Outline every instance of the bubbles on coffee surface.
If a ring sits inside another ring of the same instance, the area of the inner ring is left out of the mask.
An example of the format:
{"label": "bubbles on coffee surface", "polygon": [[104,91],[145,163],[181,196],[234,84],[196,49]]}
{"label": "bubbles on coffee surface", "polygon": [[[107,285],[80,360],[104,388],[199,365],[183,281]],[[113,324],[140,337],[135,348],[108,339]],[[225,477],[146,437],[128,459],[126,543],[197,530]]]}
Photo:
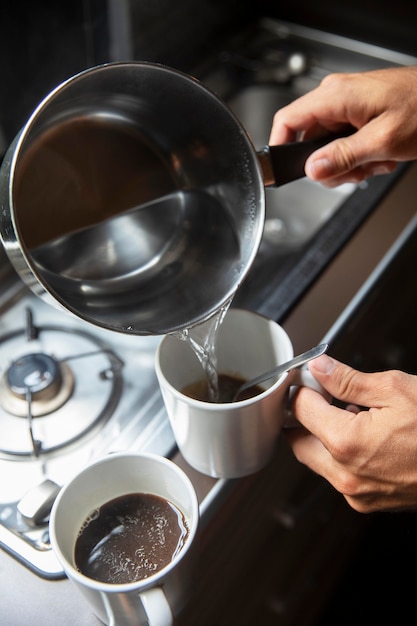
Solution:
{"label": "bubbles on coffee surface", "polygon": [[173,504],[164,498],[152,494],[134,493],[118,497],[104,504],[90,515],[83,524],[76,542],[74,559],[77,569],[86,576],[99,581],[112,584],[121,584],[135,582],[149,577],[167,566],[181,550],[189,533],[186,521],[181,511]]}

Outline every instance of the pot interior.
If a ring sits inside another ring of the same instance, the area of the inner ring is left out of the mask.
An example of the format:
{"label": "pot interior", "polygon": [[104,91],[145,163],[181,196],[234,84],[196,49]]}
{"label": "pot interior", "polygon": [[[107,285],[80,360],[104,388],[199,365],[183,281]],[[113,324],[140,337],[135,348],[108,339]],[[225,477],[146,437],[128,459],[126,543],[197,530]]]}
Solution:
{"label": "pot interior", "polygon": [[[162,66],[144,63],[108,64],[84,72],[61,85],[42,102],[23,130],[12,159],[10,208],[16,238],[31,271],[30,281],[40,283],[48,294],[70,311],[94,324],[118,331],[139,334],[163,334],[191,326],[205,319],[232,297],[248,271],[259,246],[264,220],[264,189],[255,150],[239,122],[219,99],[191,77]],[[151,202],[173,193],[171,203]],[[131,210],[149,203],[144,210]]]}

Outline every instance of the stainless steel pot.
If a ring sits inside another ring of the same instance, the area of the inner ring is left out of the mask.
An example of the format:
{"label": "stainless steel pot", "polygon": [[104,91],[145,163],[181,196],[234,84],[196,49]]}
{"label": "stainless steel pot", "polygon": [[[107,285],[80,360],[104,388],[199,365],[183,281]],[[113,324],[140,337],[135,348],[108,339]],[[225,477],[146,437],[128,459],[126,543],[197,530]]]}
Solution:
{"label": "stainless steel pot", "polygon": [[[264,184],[281,184],[302,176],[305,158],[317,145],[293,144],[256,153],[247,134],[228,108],[198,81],[182,73],[160,65],[134,62],[109,64],[86,70],[60,85],[43,100],[9,148],[0,171],[0,234],[7,253],[17,272],[37,295],[93,324],[116,331],[140,335],[169,333],[201,323],[232,298],[253,262],[261,240],[264,221]],[[168,194],[169,203],[158,200]]]}

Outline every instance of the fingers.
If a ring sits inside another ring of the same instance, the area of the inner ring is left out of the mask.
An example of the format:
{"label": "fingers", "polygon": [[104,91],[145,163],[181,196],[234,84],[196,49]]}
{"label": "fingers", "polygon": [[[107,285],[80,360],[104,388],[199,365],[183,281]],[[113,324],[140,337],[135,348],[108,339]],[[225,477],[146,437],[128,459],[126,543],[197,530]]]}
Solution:
{"label": "fingers", "polygon": [[394,170],[397,164],[395,160],[389,160],[389,144],[384,133],[378,131],[377,124],[369,123],[369,124],[346,138],[339,139],[330,143],[313,153],[306,161],[305,170],[306,175],[313,180],[322,182],[328,186],[334,186],[346,182],[359,182],[371,176],[390,173]]}
{"label": "fingers", "polygon": [[365,151],[351,139],[340,139],[313,153],[307,160],[305,166],[305,174],[312,180],[319,181],[328,186],[333,186],[347,182],[353,182],[358,183],[372,176],[391,173],[397,166],[397,162],[382,158],[383,152],[379,149],[380,158],[377,157],[379,151]]}
{"label": "fingers", "polygon": [[354,183],[358,184],[367,179],[374,176],[388,174],[392,172],[397,168],[398,164],[394,162],[388,161],[386,162],[365,164],[351,170],[338,174],[337,173],[328,178],[326,172],[322,171],[319,169],[310,172],[306,162],[306,175],[311,179],[319,182],[326,187],[333,188],[346,183]]}
{"label": "fingers", "polygon": [[[353,407],[365,407],[377,409],[385,406],[389,406],[396,394],[392,389],[398,384],[393,373],[375,373],[369,374],[358,371],[330,357],[326,354],[310,362],[308,367],[314,377],[333,398]],[[326,448],[333,448],[337,445],[342,433],[347,438],[353,434],[357,435],[360,429],[364,427],[371,417],[367,416],[367,411],[363,412],[356,410],[345,410],[329,403],[323,396],[306,387],[301,387],[293,400],[293,410],[297,419],[306,429],[323,442]],[[357,420],[359,413],[362,420]]]}
{"label": "fingers", "polygon": [[[349,456],[350,463],[337,460],[330,450],[317,438],[303,428],[286,430],[284,433],[297,459],[326,480],[342,495],[353,509],[361,513],[367,513],[383,510],[401,510],[415,507],[416,497],[414,486],[416,482],[410,481],[410,489],[404,482],[404,472],[401,467],[398,481],[396,480],[395,467],[390,467],[390,456],[382,458],[382,467],[387,466],[388,475],[385,479],[382,474],[380,465],[375,469],[369,459],[374,457],[374,451],[371,444],[366,446],[367,452],[355,458],[353,454]],[[413,469],[415,456],[413,448],[412,461]]]}
{"label": "fingers", "polygon": [[318,181],[329,187],[333,187],[348,182],[358,183],[372,176],[391,173],[396,167],[397,162],[388,158],[390,145],[383,134],[376,129],[374,124],[370,123],[365,127],[346,137],[331,142],[313,153],[307,160],[305,166],[305,173],[311,180]]}
{"label": "fingers", "polygon": [[417,106],[417,67],[407,67],[352,74],[333,74],[326,77],[318,87],[275,113],[270,136],[270,144],[277,144],[304,138],[312,138],[326,131],[340,131],[346,124],[358,130],[351,135],[331,143],[312,154],[306,162],[306,175],[313,179],[331,187],[347,182],[357,183],[371,176],[392,172],[398,162],[417,159],[417,119],[414,113]]}
{"label": "fingers", "polygon": [[341,83],[347,83],[347,75],[332,75],[325,78],[319,87],[300,97],[290,104],[282,108],[275,113],[269,140],[272,145],[296,140],[301,133],[306,138],[312,138],[329,131],[337,131],[347,124],[357,128],[363,125],[357,123],[358,116],[355,112],[357,108],[357,98],[349,91],[342,93]]}
{"label": "fingers", "polygon": [[382,406],[385,401],[385,395],[390,391],[386,388],[387,384],[384,378],[384,373],[363,373],[345,364],[340,362],[326,354],[325,354],[309,363],[309,369],[312,374],[333,397],[346,403],[352,404],[360,406],[373,407]]}
{"label": "fingers", "polygon": [[[321,394],[305,386],[299,388],[298,392],[293,396],[292,403],[292,410],[299,423],[310,433],[321,442],[326,450],[329,449],[334,453],[335,446],[338,446],[338,442],[340,438],[341,428],[346,435],[352,430],[350,422],[356,418],[356,411],[347,411],[331,403]],[[319,469],[310,465],[316,472]],[[359,406],[352,402],[351,406]]]}
{"label": "fingers", "polygon": [[350,505],[357,510],[366,510],[367,504],[363,502],[369,494],[369,489],[362,490],[360,482],[348,468],[333,455],[331,447],[330,449],[318,438],[311,433],[302,428],[283,431],[298,461],[309,467],[312,471],[321,476],[346,498]]}
{"label": "fingers", "polygon": [[323,395],[306,386],[301,386],[293,398],[292,409],[302,427],[284,431],[297,459],[330,482],[336,490],[340,492],[355,510],[362,512],[385,509],[399,509],[414,506],[417,499],[417,480],[415,443],[417,431],[417,376],[394,370],[372,373],[363,373],[326,355],[322,355],[308,364],[310,372],[330,395],[346,404],[346,409],[330,404]]}
{"label": "fingers", "polygon": [[327,479],[329,478],[329,473],[328,468],[333,466],[333,459],[330,453],[319,439],[315,437],[303,428],[284,430],[285,436],[289,442],[298,460],[318,474]]}
{"label": "fingers", "polygon": [[293,411],[299,422],[310,432],[321,440],[326,447],[335,447],[343,439],[345,445],[352,445],[357,438],[367,430],[368,435],[378,426],[374,419],[377,410],[402,411],[406,416],[410,406],[414,406],[416,397],[416,381],[414,376],[394,370],[374,373],[363,373],[335,360],[326,354],[310,362],[308,366],[311,373],[314,377],[332,397],[346,404],[369,409],[364,411],[348,411],[329,404],[323,396],[305,387],[301,387],[293,400]]}

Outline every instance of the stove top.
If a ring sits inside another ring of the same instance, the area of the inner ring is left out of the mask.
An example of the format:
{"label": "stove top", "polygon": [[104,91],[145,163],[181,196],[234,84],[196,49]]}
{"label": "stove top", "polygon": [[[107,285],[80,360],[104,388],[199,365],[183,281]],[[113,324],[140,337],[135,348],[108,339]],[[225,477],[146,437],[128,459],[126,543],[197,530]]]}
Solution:
{"label": "stove top", "polygon": [[49,305],[25,291],[23,297],[1,316],[0,329],[0,545],[31,569],[45,578],[56,578],[64,575],[50,547],[47,522],[48,514],[59,488],[84,466],[103,455],[123,450],[152,452],[168,456],[174,448],[174,439],[168,422],[154,371],[154,354],[161,337],[137,337],[113,333],[93,326]]}
{"label": "stove top", "polygon": [[[50,547],[46,520],[54,499],[61,486],[93,460],[116,451],[146,451],[169,456],[175,446],[154,370],[154,356],[161,337],[139,337],[110,332],[93,326],[45,303],[27,291],[22,289],[22,295],[4,308],[0,321],[0,546],[41,577],[53,579],[64,575]],[[319,84],[324,75],[333,71],[358,71],[415,62],[411,57],[299,26],[266,20],[245,34],[218,58],[214,67],[200,78],[226,101],[241,108],[235,112],[259,145],[264,144],[274,110]],[[302,251],[283,252],[282,246],[263,247],[235,305],[253,309],[279,320],[323,267],[364,216],[363,212],[375,202],[358,189],[339,211],[340,235],[331,221],[315,238],[315,257]],[[252,115],[253,86],[264,97],[267,126],[251,128],[252,120],[259,122],[260,114]],[[243,103],[249,103],[246,119]],[[4,264],[0,253],[0,277]],[[4,277],[0,282],[1,291],[5,282]]]}

